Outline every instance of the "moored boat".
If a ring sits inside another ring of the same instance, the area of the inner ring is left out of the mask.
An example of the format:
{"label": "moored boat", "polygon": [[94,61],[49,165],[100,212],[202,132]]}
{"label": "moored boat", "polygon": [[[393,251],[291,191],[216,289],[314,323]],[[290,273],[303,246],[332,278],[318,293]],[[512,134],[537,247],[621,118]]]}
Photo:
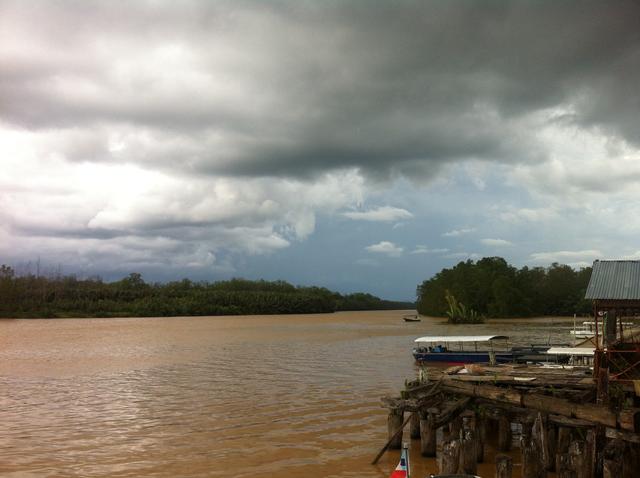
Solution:
{"label": "moored boat", "polygon": [[[418,346],[413,349],[413,356],[417,362],[438,362],[459,364],[491,362],[500,363],[512,362],[514,358],[514,352],[506,347],[507,336],[499,335],[486,335],[484,336],[427,336],[414,339]],[[479,348],[478,343],[487,343]]]}
{"label": "moored boat", "polygon": [[555,358],[555,361],[559,363],[568,363],[569,365],[580,366],[580,365],[585,366],[593,365],[595,351],[594,348],[588,347],[551,347],[546,352],[550,357]]}
{"label": "moored boat", "polygon": [[403,445],[399,462],[397,466],[391,474],[389,478],[410,478],[411,476],[410,472],[409,453],[409,449],[407,444],[403,444]]}
{"label": "moored boat", "polygon": [[[570,333],[575,339],[582,339],[589,338],[595,336],[596,332],[596,321],[583,321],[581,327],[576,327],[575,323],[574,321],[574,326]],[[630,322],[627,321],[623,322],[618,322],[625,330],[636,329],[637,325],[635,322]],[[618,331],[618,335],[620,335],[620,331]]]}
{"label": "moored boat", "polygon": [[568,347],[570,344],[529,344],[531,345],[519,346],[513,346],[511,350],[514,356],[514,361],[518,363],[544,363],[548,362],[561,363],[565,363],[569,361],[568,357],[560,356],[552,356],[547,353],[550,348],[555,347]]}

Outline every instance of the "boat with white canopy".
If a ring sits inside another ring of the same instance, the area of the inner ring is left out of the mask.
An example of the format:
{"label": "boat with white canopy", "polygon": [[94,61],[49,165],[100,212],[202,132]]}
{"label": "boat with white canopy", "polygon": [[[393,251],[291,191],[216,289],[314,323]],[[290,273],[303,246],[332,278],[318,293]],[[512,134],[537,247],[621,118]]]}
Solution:
{"label": "boat with white canopy", "polygon": [[592,365],[593,363],[595,351],[594,348],[578,347],[551,347],[545,352],[549,355],[555,358],[557,362],[567,362],[571,365]]}
{"label": "boat with white canopy", "polygon": [[514,357],[513,351],[508,348],[508,336],[500,335],[484,335],[480,336],[426,336],[415,339],[416,346],[413,351],[413,356],[417,362],[435,362],[456,363],[460,364],[486,362],[504,363],[513,361]]}

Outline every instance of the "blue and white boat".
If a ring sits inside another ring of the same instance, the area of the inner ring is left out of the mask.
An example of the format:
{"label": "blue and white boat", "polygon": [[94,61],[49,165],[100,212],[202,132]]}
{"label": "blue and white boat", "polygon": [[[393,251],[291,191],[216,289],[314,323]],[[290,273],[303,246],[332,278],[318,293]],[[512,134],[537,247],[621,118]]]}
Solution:
{"label": "blue and white boat", "polygon": [[416,346],[413,350],[413,356],[417,362],[439,362],[457,364],[492,362],[492,357],[496,363],[505,363],[514,361],[514,352],[507,347],[508,336],[499,335],[484,335],[482,336],[426,336],[415,339]]}

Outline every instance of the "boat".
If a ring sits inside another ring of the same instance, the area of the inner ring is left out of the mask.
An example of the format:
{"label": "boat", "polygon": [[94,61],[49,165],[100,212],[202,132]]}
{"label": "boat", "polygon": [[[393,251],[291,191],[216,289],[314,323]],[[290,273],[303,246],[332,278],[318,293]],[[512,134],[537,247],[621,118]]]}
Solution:
{"label": "boat", "polygon": [[[439,362],[459,364],[492,362],[499,363],[513,362],[514,358],[514,352],[506,347],[507,336],[499,335],[485,335],[483,336],[427,336],[414,339],[418,345],[413,349],[413,356],[417,362]],[[478,343],[487,343],[486,348],[478,348]],[[504,346],[498,347],[499,341],[504,341]]]}
{"label": "boat", "polygon": [[421,319],[416,315],[411,315],[409,316],[404,316],[403,319],[406,322],[421,322]]}
{"label": "boat", "polygon": [[[583,321],[581,327],[576,328],[574,321],[574,328],[569,333],[576,339],[582,339],[589,338],[595,336],[596,332],[596,325],[595,321]],[[621,322],[620,324],[625,327],[625,330],[632,328],[638,324],[631,322]],[[599,327],[604,327],[601,323]],[[619,332],[618,330],[618,335],[620,335]],[[600,332],[602,333],[602,329]]]}
{"label": "boat", "polygon": [[407,444],[403,444],[402,448],[399,462],[397,466],[391,474],[389,478],[410,478],[410,470],[409,453],[409,449]]}
{"label": "boat", "polygon": [[582,347],[551,347],[546,352],[550,357],[555,358],[555,361],[559,363],[566,363],[575,366],[588,366],[593,365],[595,351],[594,348]]}
{"label": "boat", "polygon": [[587,338],[595,336],[595,321],[583,321],[581,328],[576,328],[574,321],[574,328],[569,333],[575,338]]}
{"label": "boat", "polygon": [[569,344],[548,344],[533,344],[521,346],[513,346],[511,350],[514,356],[514,362],[521,363],[545,363],[549,362],[560,363],[564,363],[568,362],[569,358],[568,356],[550,356],[547,351],[553,347],[569,347]]}

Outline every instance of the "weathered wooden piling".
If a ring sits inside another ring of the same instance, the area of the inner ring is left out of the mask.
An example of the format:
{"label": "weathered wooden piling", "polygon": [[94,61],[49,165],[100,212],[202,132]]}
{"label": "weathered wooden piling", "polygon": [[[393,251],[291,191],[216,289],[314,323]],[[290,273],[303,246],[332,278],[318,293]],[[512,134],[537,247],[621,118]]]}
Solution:
{"label": "weathered wooden piling", "polygon": [[454,439],[453,440],[449,440],[443,443],[440,470],[441,474],[455,474],[458,472],[460,460],[460,439]]}
{"label": "weathered wooden piling", "polygon": [[545,466],[546,471],[555,471],[556,467],[557,439],[557,427],[551,423],[547,420],[545,432],[546,434],[546,443]]}
{"label": "weathered wooden piling", "polygon": [[561,426],[558,429],[556,448],[556,462],[555,467],[558,474],[567,472],[571,470],[570,460],[568,454],[569,446],[571,442],[571,438],[572,432],[570,428]]}
{"label": "weathered wooden piling", "polygon": [[[462,374],[459,367],[432,372],[425,383],[417,382],[402,393],[401,397],[384,399],[385,405],[389,410],[389,435],[394,437],[392,448],[400,448],[402,441],[403,410],[411,413],[404,422],[407,426],[411,420],[411,437],[416,438],[419,430],[422,456],[436,456],[436,429],[443,428],[443,444],[438,450],[438,461],[441,473],[477,473],[477,463],[483,461],[487,434],[497,435],[497,447],[500,452],[512,449],[512,425],[522,426],[520,445],[522,456],[521,477],[526,478],[541,478],[554,471],[558,478],[593,478],[602,476],[605,444],[608,476],[612,478],[637,478],[640,467],[640,400],[634,399],[632,386],[616,384],[615,392],[623,398],[614,403],[613,398],[597,394],[597,382],[584,368],[550,369],[519,365],[483,368]],[[496,477],[507,478],[513,473],[513,462],[506,457],[496,457]],[[600,391],[607,391],[607,377],[602,374]]]}
{"label": "weathered wooden piling", "polygon": [[498,421],[498,451],[508,451],[511,449],[512,441],[512,437],[511,424],[509,420],[505,414],[500,414]]}
{"label": "weathered wooden piling", "polygon": [[460,465],[459,472],[473,475],[476,474],[477,466],[476,433],[474,427],[474,420],[473,415],[467,415],[462,418],[462,435],[460,443]]}
{"label": "weathered wooden piling", "polygon": [[577,478],[577,475],[573,469],[571,461],[571,456],[567,453],[557,454],[556,469],[556,474],[557,478]]}
{"label": "weathered wooden piling", "polygon": [[388,448],[393,449],[401,449],[402,445],[402,436],[403,434],[401,430],[403,426],[403,409],[399,407],[397,408],[390,408],[388,418],[388,434],[390,441]]}
{"label": "weathered wooden piling", "polygon": [[420,416],[419,412],[411,412],[410,431],[410,439],[416,439],[421,438],[420,425]]}
{"label": "weathered wooden piling", "polygon": [[623,460],[624,448],[624,444],[619,441],[610,441],[604,449],[603,472],[603,478],[619,478],[622,476],[624,459]]}
{"label": "weathered wooden piling", "polygon": [[578,439],[574,439],[570,444],[568,453],[570,457],[571,468],[575,474],[576,478],[588,478],[588,458],[586,455],[586,448],[584,440]]}
{"label": "weathered wooden piling", "polygon": [[436,432],[435,421],[438,410],[434,408],[429,408],[428,410],[421,412],[419,423],[421,443],[421,456],[432,457],[436,456],[436,448],[437,444],[436,439]]}
{"label": "weathered wooden piling", "polygon": [[627,442],[623,462],[623,471],[622,478],[637,478],[638,472],[640,469],[640,448],[637,443],[633,443]]}
{"label": "weathered wooden piling", "polygon": [[512,478],[513,466],[513,461],[511,457],[507,455],[500,454],[495,456],[496,468],[496,478]]}
{"label": "weathered wooden piling", "polygon": [[460,438],[460,434],[462,427],[462,417],[458,416],[450,422],[449,427],[449,439],[451,440],[456,439],[456,440]]}
{"label": "weathered wooden piling", "polygon": [[597,456],[596,437],[596,432],[594,428],[587,429],[585,440],[585,452],[584,472],[585,478],[594,478],[596,471]]}
{"label": "weathered wooden piling", "polygon": [[546,472],[544,464],[543,446],[542,439],[542,421],[539,414],[533,425],[526,421],[522,423],[522,433],[520,442],[522,457],[522,478],[542,478],[546,477]]}
{"label": "weathered wooden piling", "polygon": [[476,413],[475,419],[476,439],[477,463],[483,463],[484,459],[484,444],[486,440],[486,417],[480,413]]}

